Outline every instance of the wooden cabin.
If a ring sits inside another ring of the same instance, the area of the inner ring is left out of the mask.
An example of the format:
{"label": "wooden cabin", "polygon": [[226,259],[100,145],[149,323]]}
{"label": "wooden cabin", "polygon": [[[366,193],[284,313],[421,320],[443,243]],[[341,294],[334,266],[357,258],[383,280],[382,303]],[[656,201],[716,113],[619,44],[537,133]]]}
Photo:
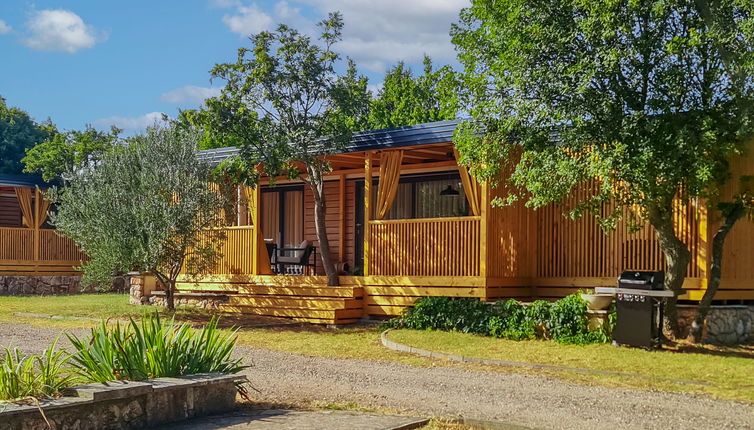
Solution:
{"label": "wooden cabin", "polygon": [[0,276],[43,276],[78,275],[77,267],[85,257],[78,249],[74,242],[57,234],[47,221],[50,202],[44,198],[42,190],[48,186],[41,178],[31,175],[16,175],[0,174]]}
{"label": "wooden cabin", "polygon": [[[349,323],[365,316],[396,315],[423,296],[475,297],[483,300],[559,298],[583,288],[614,285],[621,270],[661,270],[664,260],[651,227],[631,234],[624,224],[611,234],[604,234],[589,215],[575,222],[562,216],[570,202],[533,211],[520,204],[507,207],[491,207],[490,201],[505,192],[476,182],[456,161],[452,139],[458,121],[446,121],[406,127],[357,133],[343,153],[326,157],[334,169],[326,178],[326,220],[331,248],[343,271],[339,287],[327,287],[319,256],[313,256],[315,267],[307,267],[297,276],[279,270],[269,261],[275,249],[297,247],[304,243],[317,247],[313,196],[302,182],[279,179],[274,187],[264,178],[259,187],[238,189],[241,211],[231,227],[214,274],[195,282],[183,276],[179,285],[180,292],[227,292],[229,299],[223,311],[290,317],[320,323]],[[694,254],[681,300],[698,301],[704,292],[709,265],[710,245],[716,222],[709,219],[703,202],[677,203],[676,214],[678,232]],[[717,300],[754,301],[754,222],[746,218],[735,227],[726,245],[724,276]],[[234,148],[202,151],[200,156],[217,163],[238,153]],[[754,158],[733,161],[735,171],[754,172]]]}

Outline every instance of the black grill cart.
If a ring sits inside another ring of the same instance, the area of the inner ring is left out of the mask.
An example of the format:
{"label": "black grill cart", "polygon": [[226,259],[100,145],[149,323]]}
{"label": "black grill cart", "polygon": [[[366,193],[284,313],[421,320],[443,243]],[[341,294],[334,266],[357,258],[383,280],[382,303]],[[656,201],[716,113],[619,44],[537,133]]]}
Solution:
{"label": "black grill cart", "polygon": [[664,302],[668,298],[674,295],[673,291],[663,290],[664,272],[623,272],[619,278],[617,288],[599,287],[595,288],[595,293],[603,293],[614,294],[616,298],[617,321],[613,336],[614,342],[621,345],[648,348],[660,348]]}

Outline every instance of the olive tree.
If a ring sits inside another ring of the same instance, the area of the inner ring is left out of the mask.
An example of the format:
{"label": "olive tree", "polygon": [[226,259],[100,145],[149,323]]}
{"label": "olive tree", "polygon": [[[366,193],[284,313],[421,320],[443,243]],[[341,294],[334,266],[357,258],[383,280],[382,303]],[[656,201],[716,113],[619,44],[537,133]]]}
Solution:
{"label": "olive tree", "polygon": [[[653,226],[667,263],[666,288],[680,294],[691,256],[688,248],[679,238],[673,226],[673,200],[678,196],[687,199],[707,195],[727,176],[727,159],[740,151],[741,143],[754,133],[754,35],[753,2],[742,0],[618,0],[473,0],[451,32],[465,70],[468,110],[475,121],[462,125],[457,136],[462,162],[472,165],[473,172],[482,178],[493,179],[505,168],[514,168],[509,182],[520,191],[508,197],[526,199],[529,206],[536,207],[559,201],[585,180],[601,178],[601,189],[581,200],[579,209],[593,212],[605,227],[612,227],[627,208],[638,207],[637,217]],[[677,335],[675,297],[667,302],[666,327]],[[603,213],[607,206],[615,210]]]}
{"label": "olive tree", "polygon": [[56,228],[79,244],[90,260],[83,265],[84,278],[90,282],[111,282],[113,274],[134,271],[148,272],[154,275],[165,288],[167,307],[174,310],[174,293],[178,276],[182,272],[192,275],[206,274],[218,257],[218,247],[223,238],[221,209],[224,203],[222,194],[215,191],[210,183],[210,167],[196,158],[197,135],[170,128],[151,128],[143,135],[132,138],[127,146],[118,147],[104,155],[96,165],[87,165],[74,171],[66,186],[52,193],[59,205],[57,212],[50,216]]}
{"label": "olive tree", "polygon": [[321,31],[317,41],[281,23],[275,31],[264,31],[250,37],[252,48],[240,48],[236,63],[217,64],[211,72],[213,78],[226,81],[220,97],[208,100],[204,110],[183,113],[181,119],[204,132],[203,146],[216,146],[230,143],[241,147],[241,158],[225,164],[233,171],[245,169],[244,182],[251,183],[257,182],[260,171],[264,171],[272,178],[282,175],[303,180],[312,192],[315,204],[315,226],[322,262],[330,285],[337,285],[338,278],[329,244],[325,223],[326,201],[323,178],[332,168],[324,159],[326,155],[342,151],[350,139],[352,130],[365,122],[369,101],[365,78],[358,76],[353,62],[349,60],[345,73],[338,73],[336,69],[340,56],[332,48],[341,38],[343,23],[340,13],[332,13],[318,25]]}

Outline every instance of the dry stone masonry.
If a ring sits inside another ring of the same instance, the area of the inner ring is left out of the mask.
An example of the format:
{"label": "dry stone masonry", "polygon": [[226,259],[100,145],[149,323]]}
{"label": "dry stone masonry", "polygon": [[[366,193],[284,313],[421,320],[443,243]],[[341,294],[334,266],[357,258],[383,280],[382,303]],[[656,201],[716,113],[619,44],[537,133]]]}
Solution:
{"label": "dry stone masonry", "polygon": [[[742,344],[750,341],[754,341],[754,306],[736,305],[729,305],[727,306],[712,306],[708,315],[703,337],[704,342],[722,344]],[[683,336],[687,335],[694,319],[696,315],[696,306],[688,306],[680,305],[678,313],[679,322]]]}
{"label": "dry stone masonry", "polygon": [[81,276],[0,276],[0,295],[44,295],[67,294],[76,294],[82,292]]}

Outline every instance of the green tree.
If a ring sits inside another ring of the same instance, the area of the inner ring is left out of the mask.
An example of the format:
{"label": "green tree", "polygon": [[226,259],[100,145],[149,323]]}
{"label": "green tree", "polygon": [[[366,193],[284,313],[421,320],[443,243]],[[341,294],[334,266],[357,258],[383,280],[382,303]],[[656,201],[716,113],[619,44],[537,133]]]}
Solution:
{"label": "green tree", "polygon": [[[464,84],[473,122],[466,122],[456,134],[462,158],[480,178],[494,180],[504,168],[514,167],[510,183],[520,190],[508,199],[522,198],[535,208],[560,200],[586,179],[601,178],[601,188],[583,200],[573,216],[587,209],[596,215],[605,227],[611,227],[632,204],[641,208],[637,216],[653,225],[667,264],[666,288],[680,294],[691,253],[673,229],[673,200],[678,194],[687,199],[708,194],[727,176],[727,161],[754,132],[752,93],[754,89],[754,37],[753,2],[741,0],[637,0],[500,0],[474,0],[450,31],[465,69]],[[665,326],[677,335],[675,298],[667,306]],[[610,201],[615,211],[603,213]]]}
{"label": "green tree", "polygon": [[41,174],[43,179],[47,181],[59,178],[66,182],[79,170],[85,167],[98,164],[101,158],[119,144],[119,135],[121,131],[114,126],[109,133],[103,132],[88,126],[84,131],[73,131],[52,134],[48,139],[32,148],[26,150],[26,156],[21,160],[25,165],[25,172]]}
{"label": "green tree", "polygon": [[411,69],[401,62],[387,72],[382,86],[371,103],[368,128],[374,129],[404,126],[436,121],[455,119],[459,111],[459,104],[458,95],[460,87],[460,80],[457,73],[448,65],[435,69],[430,58],[426,55],[423,60],[424,74],[415,77]]}
{"label": "green tree", "polygon": [[221,209],[224,203],[222,194],[214,192],[210,186],[210,167],[196,158],[197,135],[179,130],[154,128],[148,130],[146,134],[132,138],[128,146],[120,147],[105,154],[97,165],[86,165],[74,172],[67,186],[58,190],[53,197],[59,204],[57,213],[50,216],[55,227],[79,244],[90,259],[83,267],[84,278],[90,282],[111,282],[113,274],[136,270],[153,274],[165,288],[168,309],[174,309],[174,292],[178,275],[183,270],[191,276],[208,272],[218,254],[219,242],[223,239]]}
{"label": "green tree", "polygon": [[4,98],[0,97],[0,173],[11,174],[20,174],[24,170],[21,161],[26,151],[48,138],[49,135],[54,134],[56,128],[50,123],[39,125],[24,111],[14,107],[8,107]]}
{"label": "green tree", "polygon": [[[320,247],[320,256],[330,284],[337,285],[338,278],[330,248],[325,225],[326,200],[324,190],[324,176],[332,169],[323,156],[341,151],[350,139],[352,130],[364,121],[367,104],[366,79],[359,76],[353,62],[349,61],[347,73],[339,74],[334,69],[340,57],[332,48],[340,40],[343,23],[340,13],[332,13],[319,24],[321,31],[318,42],[285,25],[279,25],[275,31],[265,31],[251,37],[252,47],[239,49],[237,62],[216,65],[211,72],[214,79],[223,79],[226,84],[220,96],[214,100],[208,100],[205,110],[184,115],[190,124],[204,131],[206,141],[223,146],[230,144],[241,147],[240,165],[246,170],[245,181],[252,184],[259,180],[257,166],[261,165],[269,176],[285,175],[303,180],[313,193],[315,205],[315,228]],[[240,166],[237,160],[225,164],[235,167]]]}

